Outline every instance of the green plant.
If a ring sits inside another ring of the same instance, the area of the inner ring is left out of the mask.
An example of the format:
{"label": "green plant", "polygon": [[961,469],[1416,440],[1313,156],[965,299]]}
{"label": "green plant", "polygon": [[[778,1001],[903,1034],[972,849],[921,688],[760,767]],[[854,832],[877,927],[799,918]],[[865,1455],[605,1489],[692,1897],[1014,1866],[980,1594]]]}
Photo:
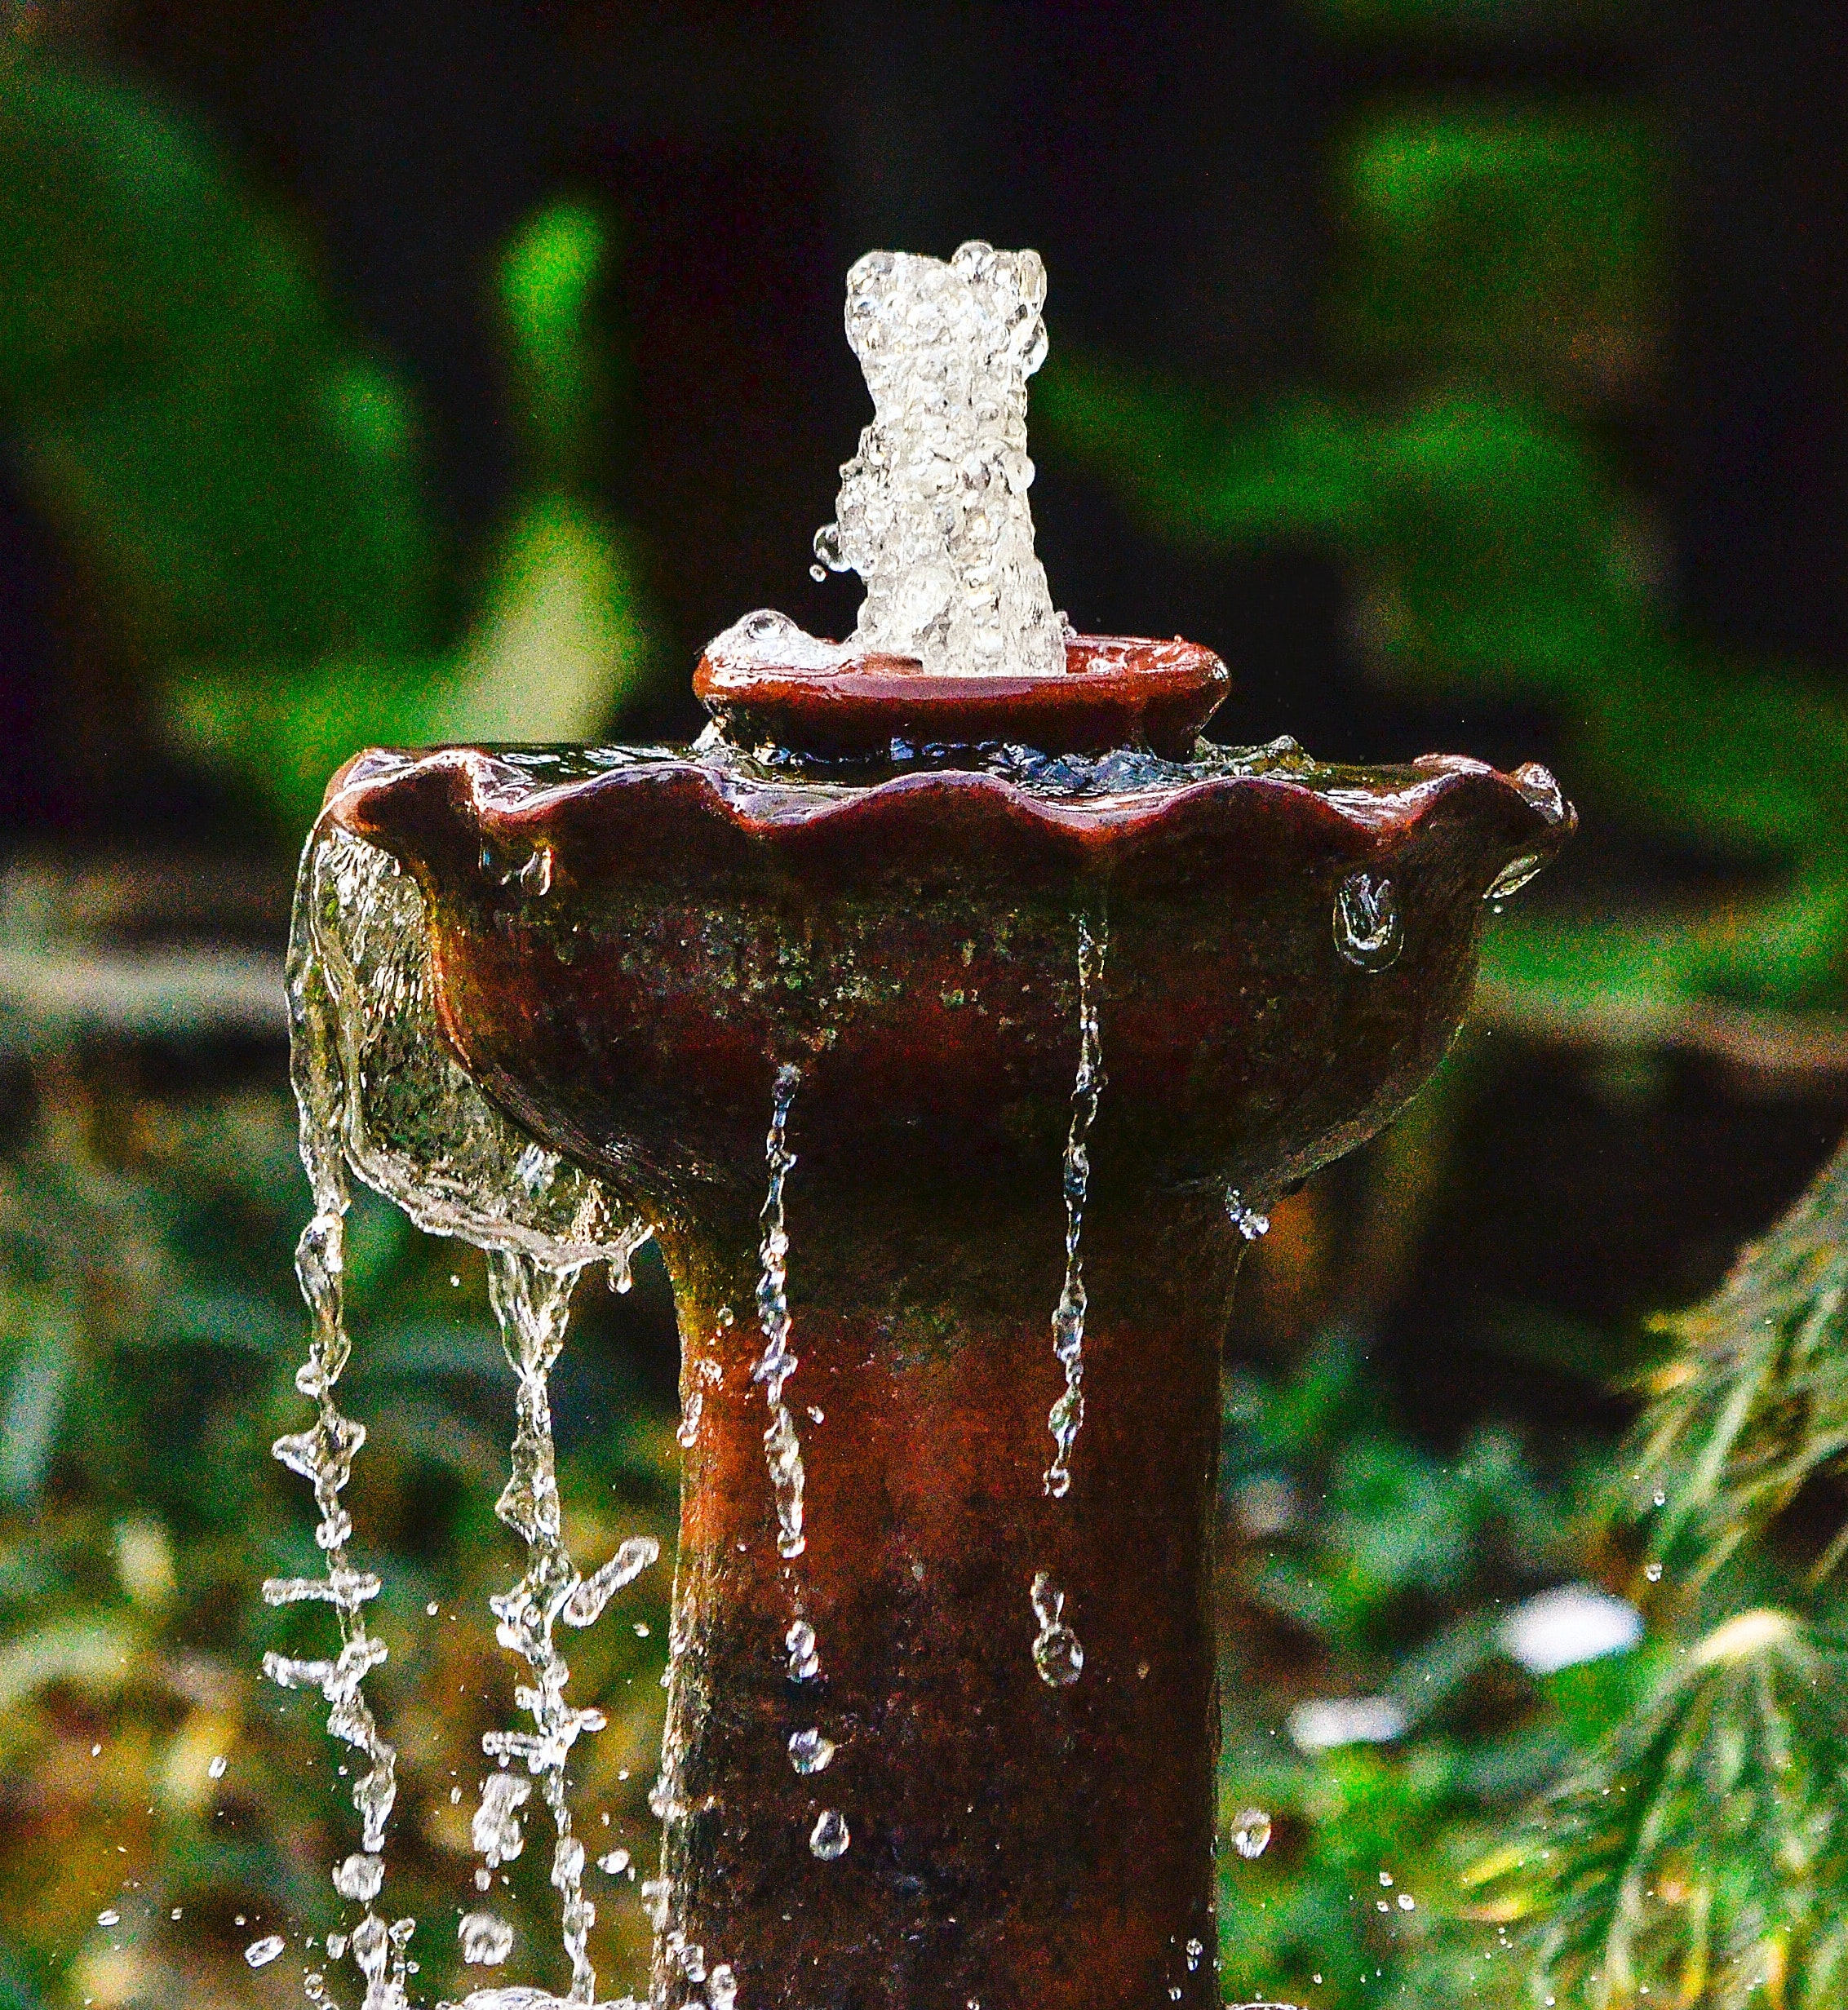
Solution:
{"label": "green plant", "polygon": [[[251,194],[219,148],[193,125],[126,86],[0,42],[0,419],[25,485],[95,581],[113,644],[154,671],[166,730],[193,758],[236,775],[293,837],[312,816],[328,774],[361,745],[474,739],[569,739],[599,731],[645,672],[645,632],[631,543],[594,498],[609,403],[594,311],[613,254],[607,224],[583,203],[560,200],[528,220],[502,258],[498,290],[513,413],[525,436],[521,489],[477,597],[445,573],[427,507],[414,401],[389,365],[361,347],[331,308],[306,248]],[[455,605],[478,601],[459,633]]]}

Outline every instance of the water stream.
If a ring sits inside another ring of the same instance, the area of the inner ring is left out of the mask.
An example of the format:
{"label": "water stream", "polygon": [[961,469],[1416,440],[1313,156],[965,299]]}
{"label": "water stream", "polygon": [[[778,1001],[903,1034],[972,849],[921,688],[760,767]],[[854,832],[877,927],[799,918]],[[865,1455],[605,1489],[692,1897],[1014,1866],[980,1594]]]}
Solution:
{"label": "water stream", "polygon": [[[342,1243],[349,1165],[432,1233],[461,1237],[488,1252],[491,1301],[517,1384],[511,1477],[496,1511],[528,1545],[528,1567],[516,1587],[491,1600],[499,1640],[523,1660],[530,1679],[515,1694],[534,1727],[489,1732],[483,1747],[494,1762],[473,1820],[480,1889],[524,1846],[519,1813],[536,1782],[555,1828],[552,1871],[571,1981],[564,1999],[522,1985],[472,1991],[468,2010],[537,2010],[550,2002],[594,2004],[596,1986],[586,1946],[595,1911],[583,1893],[583,1847],[573,1832],[566,1764],[577,1738],[602,1725],[601,1713],[568,1702],[569,1670],[553,1627],[593,1624],[614,1596],[658,1556],[655,1538],[633,1536],[589,1577],[578,1574],[564,1538],[547,1379],[564,1341],[572,1286],[585,1267],[602,1260],[619,1285],[648,1228],[590,1175],[534,1144],[496,1112],[452,1059],[437,1032],[423,902],[414,883],[388,855],[335,829],[315,835],[304,856],[288,972],[294,1080],[315,1211],[298,1250],[298,1273],[312,1317],[308,1353],[295,1383],[316,1408],[310,1427],[277,1440],[275,1456],[313,1486],[326,1576],[270,1579],[264,1594],[272,1605],[325,1601],[335,1609],[340,1649],[331,1661],[266,1654],[265,1673],[286,1688],[318,1687],[329,1705],[329,1731],[361,1754],[366,1767],[352,1791],[362,1845],[334,1868],[336,1893],[365,1909],[357,1926],[327,1935],[329,1960],[352,1958],[363,1980],[363,2010],[405,2010],[413,1919],[380,1910],[388,1827],[397,1793],[395,1751],[380,1733],[362,1685],[388,1652],[365,1618],[380,1583],[352,1561],[352,1521],[341,1500],[366,1432],[337,1408],[335,1389],[352,1348],[343,1317]],[[469,1963],[497,1966],[512,1948],[512,1929],[490,1911],[466,1914],[459,1934]],[[304,1977],[311,2003],[338,2005],[324,1969]]]}
{"label": "water stream", "polygon": [[1077,923],[1079,1021],[1079,1056],[1071,1099],[1072,1110],[1062,1163],[1062,1189],[1066,1218],[1064,1281],[1052,1321],[1055,1355],[1065,1371],[1066,1388],[1048,1413],[1048,1425],[1054,1443],[1054,1457],[1044,1477],[1044,1492],[1062,1499],[1070,1488],[1070,1454],[1084,1419],[1084,1344],[1088,1300],[1083,1274],[1082,1233],[1090,1175],[1088,1139],[1107,1080],[1102,1065],[1099,1001],[1107,945],[1107,924],[1080,916]]}

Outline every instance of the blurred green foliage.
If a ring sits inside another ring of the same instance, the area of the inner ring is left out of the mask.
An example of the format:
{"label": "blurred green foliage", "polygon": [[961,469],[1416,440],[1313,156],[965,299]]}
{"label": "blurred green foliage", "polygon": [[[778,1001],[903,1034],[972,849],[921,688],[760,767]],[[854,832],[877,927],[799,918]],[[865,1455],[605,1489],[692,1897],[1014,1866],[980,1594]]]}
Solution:
{"label": "blurred green foliage", "polygon": [[250,196],[202,134],[118,83],[12,55],[0,58],[0,388],[8,433],[34,494],[94,569],[101,599],[134,643],[157,662],[207,657],[311,660],[333,650],[397,652],[425,646],[435,634],[435,551],[414,451],[415,422],[404,387],[339,325],[299,244]]}
{"label": "blurred green foliage", "polygon": [[1115,481],[1134,510],[1164,533],[1211,548],[1297,547],[1337,556],[1351,578],[1356,648],[1375,674],[1400,688],[1545,706],[1570,750],[1572,788],[1592,812],[1703,849],[1744,875],[1726,896],[1669,908],[1622,932],[1556,913],[1512,916],[1485,945],[1489,982],[1561,1020],[1610,989],[1661,1013],[1692,994],[1783,1002],[1839,1001],[1848,954],[1848,862],[1837,808],[1848,786],[1848,706],[1833,688],[1795,666],[1731,660],[1682,631],[1668,604],[1651,512],[1622,473],[1602,417],[1646,383],[1658,339],[1664,157],[1646,125],[1629,113],[1444,104],[1371,116],[1348,140],[1337,170],[1348,241],[1327,317],[1331,384],[1243,405],[1216,392],[1161,383],[1093,355],[1048,365],[1035,401],[1042,435]]}
{"label": "blurred green foliage", "polygon": [[249,192],[223,153],[192,124],[121,84],[0,42],[0,417],[27,488],[83,562],[113,640],[156,674],[175,745],[237,777],[292,837],[312,817],[329,773],[361,745],[588,737],[605,727],[645,671],[645,631],[631,544],[595,499],[611,413],[595,312],[613,257],[608,227],[583,204],[564,199],[528,221],[503,255],[497,290],[512,410],[525,437],[522,489],[476,591],[433,531],[414,399],[396,374],[341,324],[304,246]]}

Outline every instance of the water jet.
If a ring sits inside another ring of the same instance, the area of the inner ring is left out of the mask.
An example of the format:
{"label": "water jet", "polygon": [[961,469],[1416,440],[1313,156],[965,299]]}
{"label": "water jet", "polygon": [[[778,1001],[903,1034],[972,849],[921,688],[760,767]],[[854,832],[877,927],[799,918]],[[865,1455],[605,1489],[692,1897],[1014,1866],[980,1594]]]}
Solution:
{"label": "water jet", "polygon": [[847,325],[875,403],[817,556],[868,582],[856,635],[828,644],[765,611],[710,644],[694,680],[714,723],[693,749],[448,749],[361,754],[335,777],[304,857],[291,969],[295,1074],[317,1211],[300,1264],[316,1334],[299,1382],[317,1419],[277,1451],[315,1484],[329,1574],[265,1589],[335,1606],[339,1658],[273,1666],[278,1680],[323,1689],[333,1730],[364,1755],[361,1850],[336,1872],[370,2010],[404,2003],[410,1925],[378,1909],[392,1761],[362,1688],[379,1654],[341,1493],[364,1433],[340,1414],[339,1226],[350,1170],[435,1228],[489,1249],[496,1312],[519,1383],[512,1476],[499,1512],[530,1544],[527,1574],[494,1605],[533,1727],[496,1733],[475,1840],[492,1866],[546,1808],[570,1977],[567,1997],[497,1983],[468,1999],[480,2010],[595,1999],[569,1755],[601,1720],[569,1695],[555,1627],[587,1624],[653,1557],[636,1543],[580,1574],[560,1525],[547,1388],[577,1275],[656,1237],[673,1281],[681,1339],[683,1501],[674,1595],[652,2000],[666,2007],[1215,2005],[1213,1626],[1209,1600],[1221,1339],[1237,1264],[1273,1198],[1386,1123],[1436,1066],[1466,1009],[1485,903],[1531,876],[1569,835],[1574,818],[1549,775],[1441,755],[1379,769],[1324,766],[1289,742],[1234,750],[1198,737],[1229,681],[1217,657],[1189,643],[1076,635],[1052,604],[1031,544],[1025,383],[1045,352],[1039,259],[972,244],[946,263],[875,253],[850,276]]}

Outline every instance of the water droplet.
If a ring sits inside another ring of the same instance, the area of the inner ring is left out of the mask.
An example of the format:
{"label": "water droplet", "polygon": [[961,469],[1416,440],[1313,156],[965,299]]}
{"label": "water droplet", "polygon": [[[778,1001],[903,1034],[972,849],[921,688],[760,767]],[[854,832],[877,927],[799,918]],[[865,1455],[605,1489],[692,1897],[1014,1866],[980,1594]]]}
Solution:
{"label": "water droplet", "polygon": [[357,1902],[370,1902],[382,1888],[383,1871],[383,1857],[372,1853],[357,1853],[348,1856],[334,1869],[331,1878],[335,1889],[342,1897]]}
{"label": "water droplet", "polygon": [[1185,1950],[1189,1972],[1197,1972],[1204,1951],[1203,1944],[1198,1937],[1192,1937],[1186,1942]]}
{"label": "water droplet", "polygon": [[1665,1490],[1658,1487],[1653,1493],[1653,1505],[1659,1509],[1665,1507],[1667,1498]]}
{"label": "water droplet", "polygon": [[1042,1680],[1052,1687],[1066,1686],[1079,1680],[1084,1664],[1084,1651],[1074,1630],[1061,1619],[1066,1596],[1047,1572],[1036,1573],[1030,1594],[1033,1611],[1041,1624],[1032,1645],[1033,1658]]}
{"label": "water droplet", "polygon": [[1664,1570],[1662,1564],[1658,1561],[1652,1561],[1646,1565],[1644,1575],[1648,1581],[1652,1583],[1660,1582],[1663,1577]]}
{"label": "water droplet", "polygon": [[119,1924],[120,1915],[117,1910],[112,1908],[103,1910],[97,1916],[97,1924],[106,1928]]}
{"label": "water droplet", "polygon": [[548,893],[552,884],[553,857],[550,848],[542,845],[534,851],[516,874],[517,883],[523,891],[543,897]]}
{"label": "water droplet", "polygon": [[285,1950],[286,1942],[281,1936],[273,1934],[260,1938],[247,1946],[244,1950],[244,1958],[251,1969],[260,1969],[275,1960]]}
{"label": "water droplet", "polygon": [[798,1619],[791,1623],[785,1636],[785,1644],[788,1656],[788,1674],[792,1680],[806,1680],[813,1679],[818,1674],[819,1667],[816,1636],[813,1627],[804,1620]]}
{"label": "water droplet", "polygon": [[627,1848],[618,1848],[596,1859],[598,1868],[609,1876],[618,1876],[629,1869],[632,1860],[631,1853]]}
{"label": "water droplet", "polygon": [[691,1449],[697,1441],[703,1405],[703,1393],[698,1389],[689,1391],[683,1404],[680,1420],[676,1433],[676,1441],[683,1449]]}
{"label": "water droplet", "polygon": [[472,1819],[472,1840],[475,1850],[484,1857],[490,1871],[518,1857],[523,1848],[523,1834],[517,1812],[530,1796],[533,1782],[526,1776],[503,1769],[490,1773],[482,1785],[481,1801]]}
{"label": "water droplet", "polygon": [[817,583],[821,583],[826,581],[829,575],[827,568],[818,561],[811,564],[809,569],[811,578]]}
{"label": "water droplet", "polygon": [[495,1966],[504,1961],[511,1950],[514,1938],[514,1929],[509,1923],[494,1915],[484,1911],[474,1911],[465,1914],[459,1922],[458,1936],[464,1962],[473,1965]]}
{"label": "water droplet", "polygon": [[1412,1896],[1406,1893],[1401,1893],[1397,1899],[1400,1910],[1409,1912],[1414,1910],[1416,1902]]}
{"label": "water droplet", "polygon": [[1486,890],[1483,897],[1487,901],[1498,902],[1510,897],[1525,887],[1542,869],[1543,861],[1536,855],[1524,855],[1512,861],[1500,870]]}
{"label": "water droplet", "polygon": [[425,1608],[426,1615],[432,1617],[438,1616],[440,1609],[438,1601],[433,1600],[427,1602]]}
{"label": "water droplet", "polygon": [[209,1762],[207,1769],[208,1777],[214,1781],[222,1779],[227,1773],[228,1761],[225,1755],[215,1755]]}
{"label": "water droplet", "polygon": [[788,1741],[788,1750],[791,1764],[798,1773],[805,1776],[820,1773],[827,1768],[836,1750],[835,1744],[823,1735],[818,1728],[810,1728],[793,1733]]}
{"label": "water droplet", "polygon": [[844,1853],[851,1841],[849,1826],[844,1817],[838,1810],[823,1810],[817,1820],[809,1836],[809,1847],[813,1854],[822,1861],[833,1861]]}
{"label": "water droplet", "polygon": [[1389,1872],[1383,1871],[1378,1873],[1380,1886],[1389,1888],[1392,1887],[1394,1880]]}
{"label": "water droplet", "polygon": [[1270,1224],[1269,1216],[1243,1202],[1237,1189],[1231,1189],[1226,1193],[1226,1209],[1228,1218],[1248,1242],[1257,1240],[1268,1232]]}
{"label": "water droplet", "polygon": [[1363,870],[1350,874],[1339,886],[1334,903],[1332,922],[1334,941],[1345,960],[1371,973],[1388,969],[1397,959],[1403,945],[1403,931],[1392,881]]}
{"label": "water droplet", "polygon": [[707,1994],[711,2010],[733,2010],[738,1992],[738,1986],[730,1964],[719,1964],[712,1968],[707,1984]]}
{"label": "water droplet", "polygon": [[1239,1814],[1234,1825],[1233,1842],[1238,1853],[1247,1861],[1254,1860],[1263,1854],[1271,1838],[1272,1830],[1271,1817],[1265,1810],[1248,1807]]}

